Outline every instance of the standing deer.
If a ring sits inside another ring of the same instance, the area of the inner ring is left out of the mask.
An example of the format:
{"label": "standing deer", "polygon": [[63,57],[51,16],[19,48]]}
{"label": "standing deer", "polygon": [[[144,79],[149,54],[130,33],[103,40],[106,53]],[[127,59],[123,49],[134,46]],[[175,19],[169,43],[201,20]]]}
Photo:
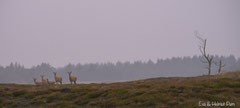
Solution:
{"label": "standing deer", "polygon": [[68,71],[69,79],[72,85],[72,83],[73,81],[75,85],[76,83],[77,77],[75,76],[71,76],[71,73],[73,72],[69,72]]}
{"label": "standing deer", "polygon": [[46,78],[48,85],[55,85],[55,81],[50,81],[47,79]]}
{"label": "standing deer", "polygon": [[58,77],[56,76],[56,72],[53,72],[56,84],[59,82],[61,85],[62,83],[62,77]]}
{"label": "standing deer", "polygon": [[44,75],[40,75],[40,76],[42,80],[42,84],[47,85],[48,84],[46,79],[44,79]]}
{"label": "standing deer", "polygon": [[35,84],[39,86],[42,85],[42,82],[38,82],[37,83],[36,78],[33,78]]}

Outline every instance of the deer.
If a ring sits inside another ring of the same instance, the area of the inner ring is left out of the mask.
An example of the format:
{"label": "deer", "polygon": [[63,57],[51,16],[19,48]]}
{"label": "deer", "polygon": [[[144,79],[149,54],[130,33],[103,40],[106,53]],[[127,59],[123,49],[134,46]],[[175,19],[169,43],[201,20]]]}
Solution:
{"label": "deer", "polygon": [[43,85],[47,85],[48,83],[46,79],[44,79],[44,75],[40,75],[41,79],[42,79],[42,83]]}
{"label": "deer", "polygon": [[62,77],[58,77],[56,76],[56,72],[53,72],[56,84],[59,82],[61,85],[62,83]]}
{"label": "deer", "polygon": [[69,79],[72,85],[72,83],[73,81],[75,85],[76,84],[77,78],[76,76],[71,76],[71,73],[73,72],[67,72],[69,76]]}
{"label": "deer", "polygon": [[50,81],[47,79],[46,78],[48,85],[55,85],[55,81]]}
{"label": "deer", "polygon": [[38,79],[34,78],[33,78],[35,85],[38,85],[39,86],[43,84],[42,82],[37,82],[36,80]]}

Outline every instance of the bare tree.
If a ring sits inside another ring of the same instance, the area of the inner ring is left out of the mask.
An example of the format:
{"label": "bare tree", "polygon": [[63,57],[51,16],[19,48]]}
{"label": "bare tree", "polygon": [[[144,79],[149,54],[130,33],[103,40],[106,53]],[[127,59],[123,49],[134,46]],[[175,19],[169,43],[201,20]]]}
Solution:
{"label": "bare tree", "polygon": [[201,34],[199,34],[196,30],[195,35],[200,41],[199,49],[201,53],[204,58],[205,59],[201,62],[209,64],[208,65],[207,70],[208,68],[208,75],[211,75],[211,68],[213,60],[213,56],[207,53],[206,50],[207,43],[207,39],[205,39],[201,38]]}
{"label": "bare tree", "polygon": [[221,62],[223,61],[220,59],[218,63],[216,63],[214,64],[218,66],[218,73],[220,73],[223,67],[227,66]]}

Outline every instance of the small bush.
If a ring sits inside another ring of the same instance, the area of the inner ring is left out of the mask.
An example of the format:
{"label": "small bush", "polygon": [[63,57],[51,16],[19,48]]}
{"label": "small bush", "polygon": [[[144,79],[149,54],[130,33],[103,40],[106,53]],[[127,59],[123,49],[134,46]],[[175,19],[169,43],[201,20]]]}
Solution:
{"label": "small bush", "polygon": [[141,105],[148,107],[152,107],[156,105],[156,103],[154,101],[150,100],[146,101]]}
{"label": "small bush", "polygon": [[231,84],[227,87],[234,88],[240,88],[240,83],[234,83],[232,84]]}
{"label": "small bush", "polygon": [[179,93],[177,92],[173,92],[172,91],[171,96],[175,97],[179,96]]}
{"label": "small bush", "polygon": [[3,107],[4,100],[2,99],[0,99],[0,108],[4,108]]}
{"label": "small bush", "polygon": [[38,90],[40,91],[35,91],[32,93],[36,96],[42,95],[46,95],[52,93],[52,91],[48,90]]}
{"label": "small bush", "polygon": [[183,86],[178,87],[179,90],[184,90],[186,88]]}
{"label": "small bush", "polygon": [[179,103],[176,101],[171,101],[167,103],[169,104],[167,105],[172,106],[177,106]]}
{"label": "small bush", "polygon": [[139,89],[144,88],[150,88],[152,86],[148,85],[140,85],[136,87]]}
{"label": "small bush", "polygon": [[7,96],[6,92],[2,91],[0,91],[0,97],[6,97]]}
{"label": "small bush", "polygon": [[74,89],[70,91],[72,92],[70,93],[74,93],[80,96],[86,95],[87,94],[92,91],[89,89]]}
{"label": "small bush", "polygon": [[193,92],[198,93],[202,92],[203,90],[203,88],[201,87],[193,87],[192,90]]}
{"label": "small bush", "polygon": [[180,87],[179,87],[177,92],[179,93],[183,93],[185,89],[186,88],[182,86]]}
{"label": "small bush", "polygon": [[59,103],[58,101],[56,105],[55,103],[55,107],[60,108],[78,108],[76,106],[71,103],[64,101],[60,101]]}
{"label": "small bush", "polygon": [[209,94],[219,94],[226,91],[227,90],[219,89],[214,89],[207,92]]}
{"label": "small bush", "polygon": [[96,98],[100,96],[101,96],[102,92],[101,92],[95,91],[97,92],[91,92],[87,95],[89,99],[90,98]]}
{"label": "small bush", "polygon": [[145,93],[143,92],[137,92],[133,94],[136,96],[141,95]]}
{"label": "small bush", "polygon": [[240,94],[240,90],[234,90],[234,93]]}
{"label": "small bush", "polygon": [[128,91],[124,90],[114,90],[113,92],[118,95],[124,95],[128,93]]}
{"label": "small bush", "polygon": [[183,97],[192,98],[201,98],[201,94],[194,92],[189,92],[189,94],[188,92],[186,96]]}
{"label": "small bush", "polygon": [[67,93],[71,92],[71,89],[69,88],[65,88],[58,90],[63,93]]}
{"label": "small bush", "polygon": [[76,94],[66,94],[68,95],[63,95],[61,98],[61,100],[69,100],[67,101],[72,100],[78,97],[77,96]]}
{"label": "small bush", "polygon": [[116,104],[112,102],[105,102],[101,103],[100,107],[103,108],[115,108],[116,106]]}
{"label": "small bush", "polygon": [[90,99],[79,99],[74,102],[76,105],[80,105],[80,106],[88,104],[90,101]]}
{"label": "small bush", "polygon": [[145,101],[145,99],[141,97],[136,97],[136,99],[135,97],[133,101],[138,104],[139,103],[144,103]]}
{"label": "small bush", "polygon": [[170,86],[170,89],[175,89],[177,87],[173,86]]}
{"label": "small bush", "polygon": [[217,82],[214,86],[213,84],[214,87],[219,87],[217,88],[222,87],[220,88],[225,87],[230,87],[232,85],[228,82],[224,81],[219,81],[221,82]]}
{"label": "small bush", "polygon": [[184,99],[182,98],[177,99],[180,101],[178,102],[184,102]]}
{"label": "small bush", "polygon": [[49,103],[53,102],[57,100],[58,100],[58,96],[54,95],[50,96],[49,95],[46,99],[46,102]]}
{"label": "small bush", "polygon": [[34,94],[30,92],[30,93],[25,94],[25,96],[23,96],[27,99],[32,99],[36,96]]}
{"label": "small bush", "polygon": [[19,90],[21,91],[16,91],[11,94],[15,97],[21,96],[26,94],[27,92],[23,90]]}
{"label": "small bush", "polygon": [[228,97],[222,96],[218,96],[206,94],[201,94],[203,95],[199,95],[199,98],[210,101],[227,101],[230,99]]}
{"label": "small bush", "polygon": [[30,104],[40,106],[38,105],[42,105],[46,103],[42,100],[38,100],[34,99]]}
{"label": "small bush", "polygon": [[156,96],[155,98],[157,102],[162,102],[160,103],[166,104],[171,100],[169,99],[165,96]]}
{"label": "small bush", "polygon": [[[127,98],[131,95],[130,94],[128,91],[124,90],[110,90],[106,92],[108,97],[117,97],[123,99]],[[136,96],[136,94],[133,95]]]}

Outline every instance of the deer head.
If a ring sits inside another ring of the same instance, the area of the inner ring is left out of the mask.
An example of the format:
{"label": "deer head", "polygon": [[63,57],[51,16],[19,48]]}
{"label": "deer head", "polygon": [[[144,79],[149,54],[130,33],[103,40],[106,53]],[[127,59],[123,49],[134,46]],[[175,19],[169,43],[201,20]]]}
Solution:
{"label": "deer head", "polygon": [[33,78],[34,82],[36,82],[36,78]]}
{"label": "deer head", "polygon": [[72,72],[66,72],[69,74],[70,77]]}
{"label": "deer head", "polygon": [[40,75],[40,76],[43,80],[44,76],[44,75]]}

